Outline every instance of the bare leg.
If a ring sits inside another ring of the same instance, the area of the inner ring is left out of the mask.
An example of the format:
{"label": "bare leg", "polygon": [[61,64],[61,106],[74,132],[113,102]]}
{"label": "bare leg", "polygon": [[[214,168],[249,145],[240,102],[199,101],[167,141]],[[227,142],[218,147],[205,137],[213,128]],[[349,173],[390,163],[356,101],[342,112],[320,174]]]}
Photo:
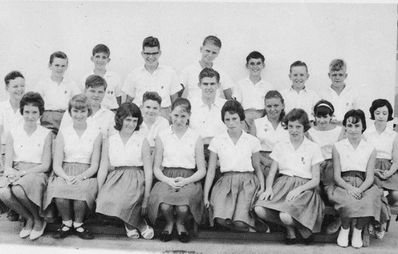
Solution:
{"label": "bare leg", "polygon": [[361,218],[357,218],[357,222],[355,227],[358,229],[362,230],[365,226],[369,223],[370,219],[369,217],[359,217]]}
{"label": "bare leg", "polygon": [[280,219],[279,214],[279,212],[271,209],[265,208],[260,206],[256,206],[255,205],[254,210],[257,216],[265,221],[266,221],[278,224],[279,225],[284,225]]}
{"label": "bare leg", "polygon": [[353,219],[349,218],[343,218],[342,216],[341,221],[341,225],[343,229],[348,229],[350,228],[351,220]]}
{"label": "bare leg", "polygon": [[66,199],[56,198],[55,201],[57,208],[61,216],[63,221],[68,221],[72,220],[72,210],[71,212],[72,206],[72,201],[68,199]]}
{"label": "bare leg", "polygon": [[9,187],[5,187],[0,189],[0,198],[4,203],[5,205],[19,213],[22,217],[26,219],[25,229],[32,229],[33,227],[34,222],[32,214],[30,213],[28,209],[24,207],[14,195]]}
{"label": "bare leg", "polygon": [[85,201],[77,200],[73,200],[73,207],[75,220],[73,220],[77,223],[83,223],[85,216],[87,208],[88,208],[86,203]]}
{"label": "bare leg", "polygon": [[170,205],[163,203],[161,204],[160,205],[160,209],[166,220],[166,225],[163,230],[163,231],[167,231],[170,234],[172,231],[174,226],[175,220],[173,212],[174,208],[175,207]]}
{"label": "bare leg", "polygon": [[189,207],[185,205],[183,206],[176,206],[176,212],[177,216],[176,223],[177,231],[178,233],[183,232],[187,232],[186,228],[185,227],[185,223],[186,219],[190,213],[189,211]]}
{"label": "bare leg", "polygon": [[286,213],[280,212],[279,215],[280,219],[285,226],[287,231],[287,237],[288,239],[292,239],[296,238],[295,231],[294,232],[294,227],[295,223],[293,218],[288,214]]}

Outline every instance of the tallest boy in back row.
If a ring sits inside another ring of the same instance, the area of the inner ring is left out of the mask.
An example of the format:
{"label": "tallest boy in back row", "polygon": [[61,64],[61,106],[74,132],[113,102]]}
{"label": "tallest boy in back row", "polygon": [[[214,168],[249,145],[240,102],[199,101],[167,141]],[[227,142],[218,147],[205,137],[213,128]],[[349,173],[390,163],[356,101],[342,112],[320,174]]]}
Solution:
{"label": "tallest boy in back row", "polygon": [[170,67],[159,64],[159,58],[161,54],[159,39],[151,36],[144,39],[142,47],[142,57],[144,58],[145,62],[144,66],[136,68],[128,75],[124,84],[122,90],[127,96],[126,101],[129,102],[133,101],[136,105],[141,106],[142,102],[143,94],[148,91],[156,92],[162,97],[162,102],[161,115],[170,120],[171,105],[174,100],[178,97],[178,93],[182,88],[179,82],[176,72]]}

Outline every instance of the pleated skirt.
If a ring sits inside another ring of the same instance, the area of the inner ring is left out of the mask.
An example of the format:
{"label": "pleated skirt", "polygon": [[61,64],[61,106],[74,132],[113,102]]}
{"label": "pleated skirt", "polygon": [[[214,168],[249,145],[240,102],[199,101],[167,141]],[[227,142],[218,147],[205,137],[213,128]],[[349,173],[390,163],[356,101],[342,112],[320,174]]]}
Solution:
{"label": "pleated skirt", "polygon": [[[152,223],[155,223],[160,214],[159,215],[159,210],[160,204],[164,203],[169,205],[178,206],[188,206],[191,213],[195,221],[199,224],[202,222],[204,212],[203,197],[203,193],[202,186],[200,182],[192,183],[186,185],[181,188],[177,191],[166,183],[158,181],[154,186],[151,191],[148,204],[148,216]],[[168,177],[172,178],[181,177],[186,178],[191,176],[195,173],[193,169],[179,168],[163,168],[163,174]]]}
{"label": "pleated skirt", "polygon": [[273,186],[273,191],[274,195],[272,200],[257,200],[254,206],[259,206],[281,212],[287,213],[299,223],[313,233],[320,232],[323,219],[325,206],[317,189],[307,190],[303,192],[293,201],[287,201],[286,197],[288,193],[298,187],[303,185],[311,179],[306,179],[294,176],[280,175],[276,180]]}
{"label": "pleated skirt", "polygon": [[142,202],[144,197],[145,187],[145,179],[144,172],[142,167],[119,167],[109,172],[105,181],[102,187],[99,191],[96,202],[96,212],[110,216],[117,217],[129,225],[136,226],[140,219],[141,214]]}
{"label": "pleated skirt", "polygon": [[212,188],[210,200],[211,210],[209,214],[210,224],[212,227],[214,224],[214,219],[218,218],[227,220],[244,222],[249,226],[254,227],[254,218],[250,215],[250,210],[254,201],[257,192],[259,188],[259,183],[256,175],[252,172],[225,172],[218,180]]}

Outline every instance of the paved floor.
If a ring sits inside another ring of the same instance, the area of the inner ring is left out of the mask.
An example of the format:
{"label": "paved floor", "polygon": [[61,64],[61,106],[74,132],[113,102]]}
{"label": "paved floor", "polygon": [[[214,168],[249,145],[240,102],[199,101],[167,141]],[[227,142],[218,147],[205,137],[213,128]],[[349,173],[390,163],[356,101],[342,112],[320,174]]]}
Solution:
{"label": "paved floor", "polygon": [[131,240],[126,237],[103,235],[99,235],[93,240],[81,240],[74,235],[62,240],[54,240],[49,233],[34,242],[27,239],[21,239],[17,236],[21,226],[16,222],[8,222],[3,215],[0,219],[0,253],[13,254],[27,253],[29,254],[42,253],[70,254],[79,253],[101,254],[105,253],[109,254],[140,253],[187,253],[191,254],[198,253],[270,253],[304,253],[308,254],[315,253],[319,254],[354,253],[398,253],[398,223],[393,221],[390,226],[390,230],[383,240],[372,239],[370,247],[364,248],[357,250],[350,247],[344,249],[339,247],[333,243],[315,243],[310,246],[300,244],[292,246],[287,246],[282,243],[266,241],[262,242],[257,241],[229,240],[217,240],[195,239],[186,245],[176,241],[164,243],[157,240]]}

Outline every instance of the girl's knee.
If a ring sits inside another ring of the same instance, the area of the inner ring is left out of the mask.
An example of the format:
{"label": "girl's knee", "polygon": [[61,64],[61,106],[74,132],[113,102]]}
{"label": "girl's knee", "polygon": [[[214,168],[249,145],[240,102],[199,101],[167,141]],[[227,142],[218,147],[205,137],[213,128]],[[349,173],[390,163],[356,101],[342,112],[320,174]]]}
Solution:
{"label": "girl's knee", "polygon": [[282,224],[289,225],[294,225],[294,221],[292,217],[290,217],[292,216],[286,213],[282,212],[280,214],[279,212],[279,216],[280,220],[284,223]]}
{"label": "girl's knee", "polygon": [[12,186],[11,189],[11,191],[16,197],[21,198],[25,197],[25,192],[21,186],[17,185],[16,186]]}
{"label": "girl's knee", "polygon": [[167,212],[171,210],[172,208],[172,206],[168,204],[163,203],[161,204],[160,205],[160,209],[165,212]]}
{"label": "girl's knee", "polygon": [[263,207],[259,206],[255,206],[254,209],[255,214],[259,217],[263,219],[266,217],[266,211]]}
{"label": "girl's knee", "polygon": [[188,213],[189,211],[189,207],[185,205],[181,206],[176,206],[176,209],[178,213]]}
{"label": "girl's knee", "polygon": [[3,200],[8,200],[12,198],[12,196],[11,189],[8,187],[3,187],[5,188],[0,188],[0,199]]}

